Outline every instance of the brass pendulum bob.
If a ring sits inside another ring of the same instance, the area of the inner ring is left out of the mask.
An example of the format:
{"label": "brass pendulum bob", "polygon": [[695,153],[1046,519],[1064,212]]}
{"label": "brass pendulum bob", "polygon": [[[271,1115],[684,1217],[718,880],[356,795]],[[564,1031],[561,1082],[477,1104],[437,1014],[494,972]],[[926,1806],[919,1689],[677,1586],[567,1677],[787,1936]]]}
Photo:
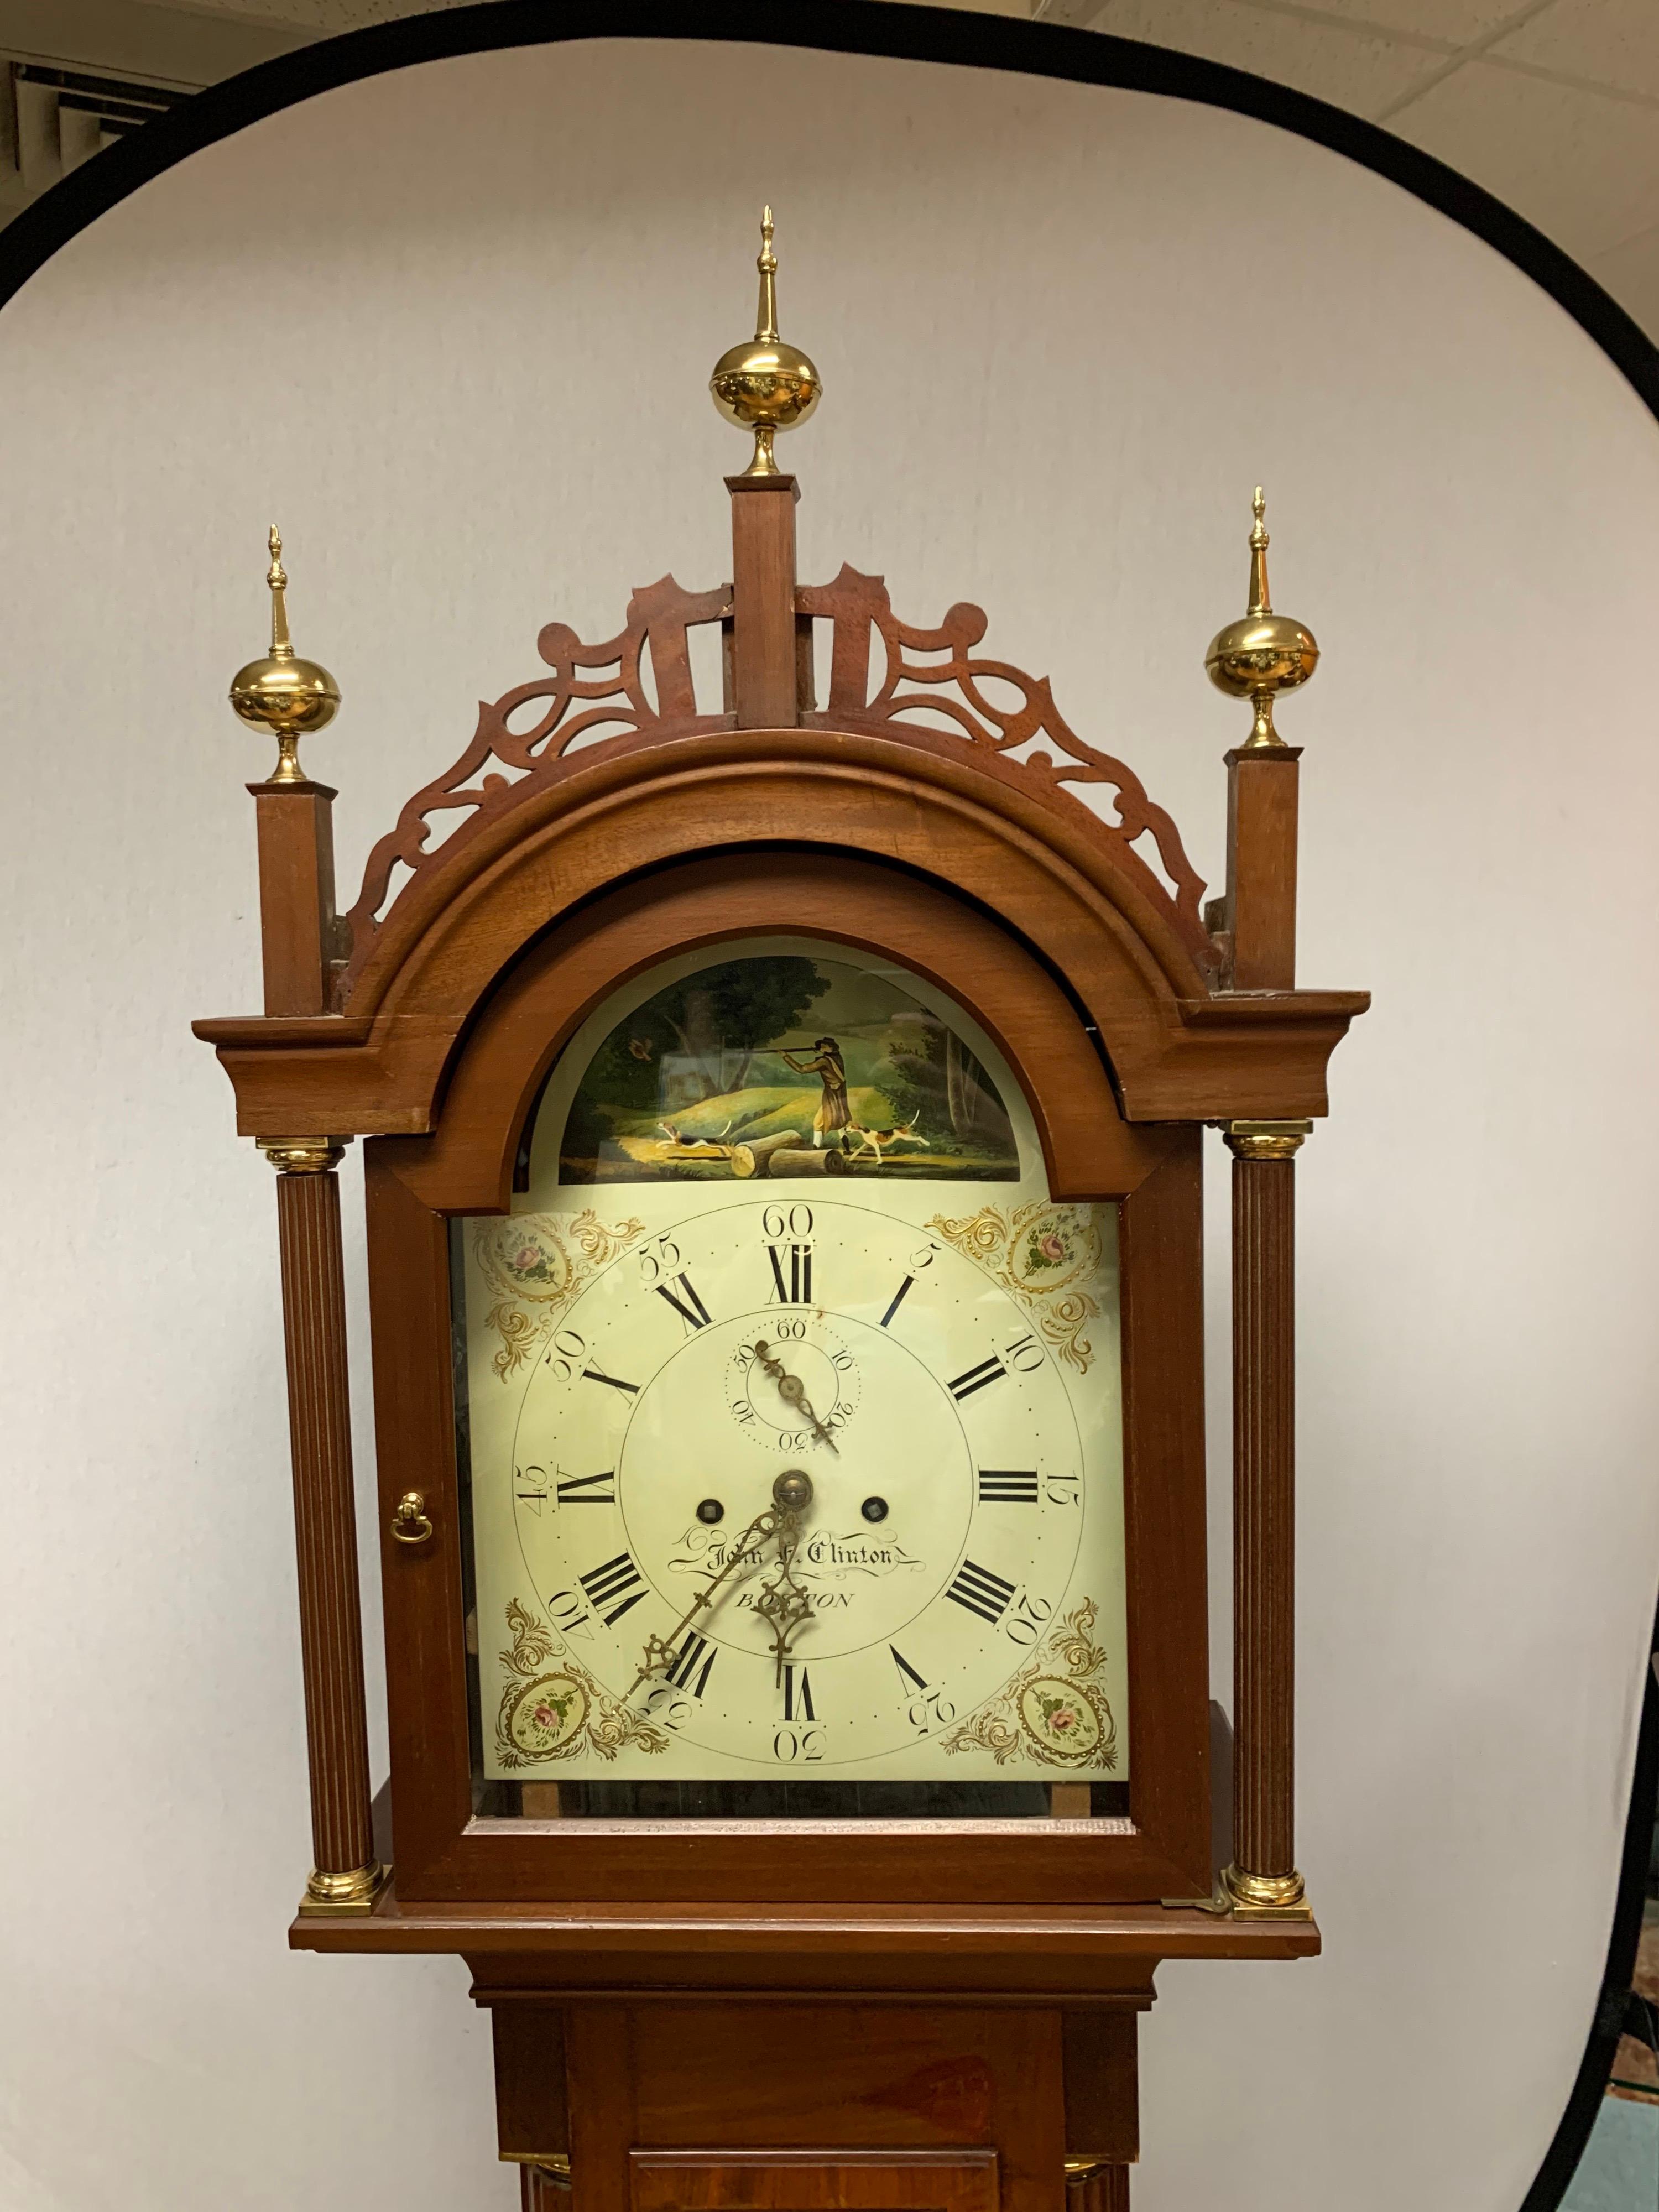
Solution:
{"label": "brass pendulum bob", "polygon": [[302,783],[308,781],[296,757],[299,735],[320,729],[332,720],[341,702],[335,678],[321,665],[296,656],[289,637],[285,604],[287,578],[281,562],[281,538],[274,524],[268,533],[270,563],[266,580],[271,593],[271,636],[269,653],[241,667],[231,682],[229,699],[236,715],[250,726],[268,730],[277,737],[278,758],[268,781],[276,785]]}
{"label": "brass pendulum bob", "polygon": [[1243,750],[1257,750],[1285,745],[1273,725],[1273,707],[1275,695],[1298,688],[1312,676],[1319,660],[1319,648],[1310,631],[1292,618],[1274,613],[1270,602],[1266,558],[1269,538],[1264,525],[1265,496],[1259,485],[1254,495],[1249,610],[1245,617],[1227,625],[1211,641],[1205,663],[1212,683],[1230,696],[1251,700],[1255,720]]}
{"label": "brass pendulum bob", "polygon": [[822,393],[821,378],[810,356],[781,339],[777,330],[772,210],[766,207],[762,220],[762,251],[757,264],[761,280],[755,338],[728,350],[716,365],[709,386],[717,410],[729,421],[754,432],[754,453],[745,477],[775,477],[780,474],[772,453],[775,432],[799,425],[811,414]]}

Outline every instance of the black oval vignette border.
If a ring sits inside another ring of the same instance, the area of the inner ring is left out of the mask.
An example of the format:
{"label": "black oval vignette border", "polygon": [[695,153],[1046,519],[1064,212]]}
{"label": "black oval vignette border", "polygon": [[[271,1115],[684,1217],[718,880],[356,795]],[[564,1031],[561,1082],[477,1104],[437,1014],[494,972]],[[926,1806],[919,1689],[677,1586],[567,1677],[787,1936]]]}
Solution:
{"label": "black oval vignette border", "polygon": [[[1492,193],[1388,131],[1322,100],[1233,68],[1107,33],[891,0],[798,0],[786,20],[752,0],[708,0],[695,14],[670,0],[484,0],[481,3],[325,38],[232,77],[191,98],[77,168],[0,230],[0,307],[5,306],[56,252],[112,206],[188,156],[276,113],[337,88],[422,63],[523,46],[623,39],[758,45],[953,64],[1153,94],[1231,111],[1297,134],[1385,178],[1477,236],[1530,277],[1575,320],[1659,418],[1659,349],[1626,312],[1567,253]],[[1659,1691],[1650,1676],[1604,1993],[1576,2082],[1522,2212],[1555,2212],[1589,2138],[1609,2070],[1639,1926],[1659,1754]]]}

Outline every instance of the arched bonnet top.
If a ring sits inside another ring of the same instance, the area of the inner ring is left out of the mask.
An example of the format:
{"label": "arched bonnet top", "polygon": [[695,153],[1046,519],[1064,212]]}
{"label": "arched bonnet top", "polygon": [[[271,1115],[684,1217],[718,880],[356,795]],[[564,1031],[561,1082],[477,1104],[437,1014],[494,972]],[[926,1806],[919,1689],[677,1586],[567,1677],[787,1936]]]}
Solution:
{"label": "arched bonnet top", "polygon": [[[546,672],[482,705],[472,739],[450,767],[414,794],[370,854],[356,903],[335,916],[329,789],[307,780],[294,753],[309,707],[276,683],[237,712],[270,723],[283,753],[258,800],[266,1018],[197,1024],[225,1060],[246,1133],[420,1133],[431,1129],[459,1041],[522,955],[597,896],[695,857],[816,847],[908,872],[991,915],[1039,960],[1098,1038],[1126,1121],[1298,1117],[1325,1111],[1324,1062],[1364,996],[1294,989],[1297,753],[1272,728],[1272,696],[1311,675],[1318,653],[1310,634],[1271,609],[1259,492],[1246,617],[1217,636],[1208,665],[1220,688],[1255,702],[1254,732],[1230,755],[1228,889],[1208,906],[1174,823],[1130,768],[1073,730],[1044,679],[978,653],[988,624],[979,607],[958,603],[931,629],[901,621],[881,579],[846,567],[823,586],[796,580],[795,479],[776,469],[772,441],[817,404],[817,368],[778,337],[769,210],[755,345],[724,356],[710,386],[720,411],[756,434],[751,466],[726,481],[733,514],[732,581],[688,592],[670,575],[634,592],[617,635],[591,645],[555,620],[537,638]],[[291,653],[274,558],[271,668]],[[693,640],[718,626],[720,679],[700,669]],[[1082,804],[1073,786],[1109,793],[1111,814]],[[827,701],[815,698],[823,644],[827,643]]]}

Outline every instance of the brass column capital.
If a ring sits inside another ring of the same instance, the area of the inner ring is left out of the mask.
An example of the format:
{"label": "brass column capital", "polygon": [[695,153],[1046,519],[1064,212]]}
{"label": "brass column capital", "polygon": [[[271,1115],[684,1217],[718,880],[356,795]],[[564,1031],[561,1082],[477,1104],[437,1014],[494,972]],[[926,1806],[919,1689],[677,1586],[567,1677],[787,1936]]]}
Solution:
{"label": "brass column capital", "polygon": [[1310,1120],[1236,1120],[1221,1124],[1226,1143],[1236,1158],[1243,1160],[1292,1160],[1307,1136],[1311,1133],[1314,1125]]}
{"label": "brass column capital", "polygon": [[353,1140],[348,1137],[270,1137],[255,1139],[258,1146],[280,1176],[315,1176],[331,1172],[339,1165],[345,1147]]}

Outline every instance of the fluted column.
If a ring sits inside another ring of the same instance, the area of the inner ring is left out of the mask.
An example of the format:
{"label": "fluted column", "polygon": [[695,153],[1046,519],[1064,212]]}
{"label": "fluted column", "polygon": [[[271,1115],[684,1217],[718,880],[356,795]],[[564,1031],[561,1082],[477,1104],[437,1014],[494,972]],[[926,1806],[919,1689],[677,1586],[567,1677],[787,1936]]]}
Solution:
{"label": "fluted column", "polygon": [[1232,1153],[1235,1741],[1233,1855],[1224,1881],[1236,1912],[1261,1917],[1308,1917],[1303,1880],[1296,1868],[1294,1835],[1295,1399],[1294,1157],[1311,1123],[1235,1121],[1226,1130]]}
{"label": "fluted column", "polygon": [[276,1167],[314,1863],[300,1909],[302,1913],[366,1913],[371,1910],[388,1875],[374,1854],[352,1459],[337,1164],[343,1148],[337,1140],[260,1139],[260,1146]]}

